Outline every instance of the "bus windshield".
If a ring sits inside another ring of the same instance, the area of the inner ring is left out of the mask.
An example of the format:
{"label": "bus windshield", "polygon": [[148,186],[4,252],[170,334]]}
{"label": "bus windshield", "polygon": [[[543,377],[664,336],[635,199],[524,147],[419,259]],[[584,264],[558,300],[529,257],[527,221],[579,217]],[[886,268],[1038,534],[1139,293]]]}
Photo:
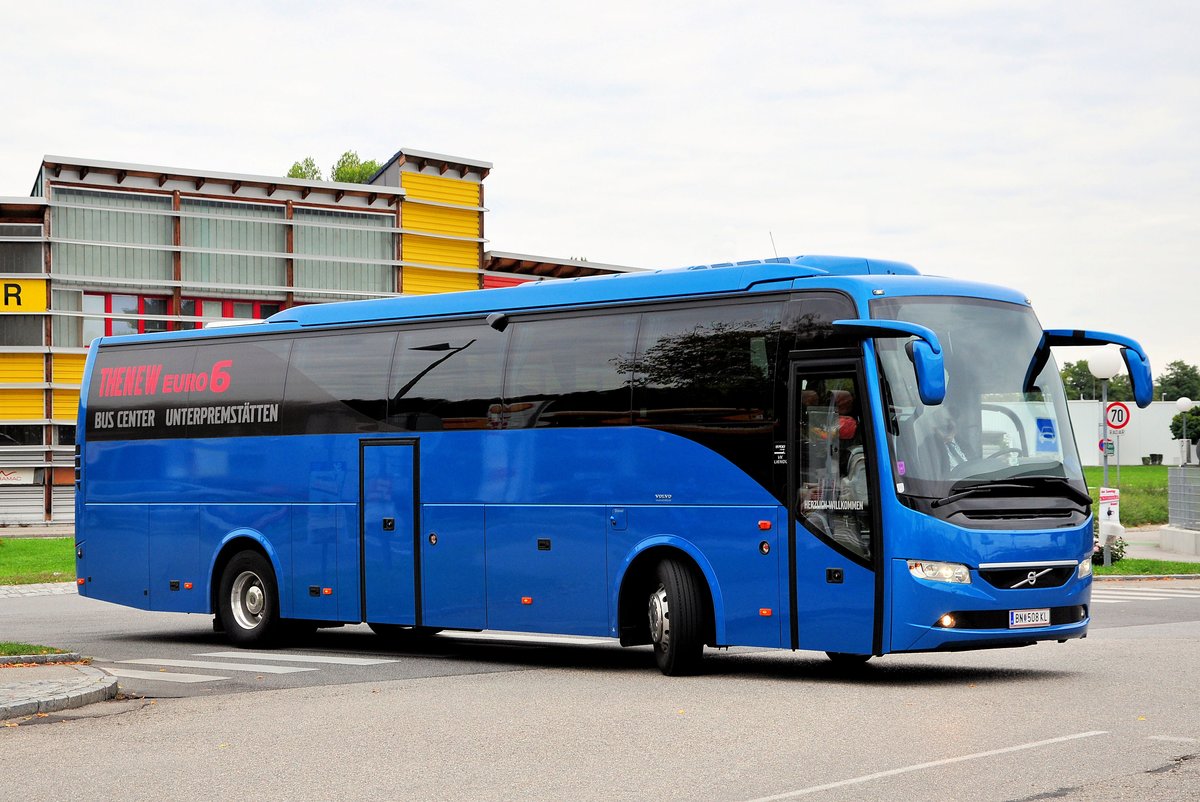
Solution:
{"label": "bus windshield", "polygon": [[1063,493],[1085,504],[1086,487],[1067,412],[1065,394],[1054,358],[1048,358],[1040,373],[1029,382],[1026,377],[1042,337],[1042,328],[1031,309],[1017,304],[964,298],[932,297],[903,297],[872,300],[872,316],[918,323],[936,331],[944,350],[947,390],[945,399],[939,407],[922,404],[904,340],[876,339],[891,452],[899,494],[947,501],[985,489]]}

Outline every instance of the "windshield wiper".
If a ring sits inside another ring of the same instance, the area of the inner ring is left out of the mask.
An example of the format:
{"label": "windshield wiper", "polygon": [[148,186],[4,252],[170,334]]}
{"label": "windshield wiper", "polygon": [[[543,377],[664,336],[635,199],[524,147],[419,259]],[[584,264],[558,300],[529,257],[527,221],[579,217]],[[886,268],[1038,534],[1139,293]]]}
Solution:
{"label": "windshield wiper", "polygon": [[1016,481],[989,483],[981,483],[969,486],[931,503],[931,508],[937,508],[974,495],[1004,491],[1006,495],[1024,496],[1047,495],[1038,491],[1038,484],[1049,482],[1062,487],[1073,500],[1088,506],[1093,502],[1090,495],[1080,490],[1063,477],[1034,476],[1034,477],[1023,477]]}
{"label": "windshield wiper", "polygon": [[936,508],[975,495],[993,492],[999,490],[1009,490],[1028,491],[1030,486],[1007,483],[980,483],[951,494],[945,497],[934,500],[931,504],[931,508]]}

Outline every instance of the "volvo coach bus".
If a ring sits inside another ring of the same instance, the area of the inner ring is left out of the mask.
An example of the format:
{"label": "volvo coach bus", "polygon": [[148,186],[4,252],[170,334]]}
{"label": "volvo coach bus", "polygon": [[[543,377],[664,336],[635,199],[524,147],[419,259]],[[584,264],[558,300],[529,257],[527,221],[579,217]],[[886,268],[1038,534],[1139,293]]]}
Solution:
{"label": "volvo coach bus", "polygon": [[697,671],[705,648],[736,645],[818,650],[847,665],[890,653],[1009,647],[1084,637],[1089,623],[1092,535],[1090,504],[1052,346],[1118,344],[1140,406],[1151,400],[1150,367],[1142,347],[1126,337],[1089,331],[1043,329],[1024,295],[1009,289],[921,275],[906,263],[809,256],[531,284],[505,289],[296,307],[243,327],[99,338],[88,353],[78,428],[77,569],[82,596],[151,610],[209,614],[235,645],[265,647],[292,631],[363,622],[391,637],[448,630],[494,630],[613,637],[625,645],[649,645],[667,675]]}

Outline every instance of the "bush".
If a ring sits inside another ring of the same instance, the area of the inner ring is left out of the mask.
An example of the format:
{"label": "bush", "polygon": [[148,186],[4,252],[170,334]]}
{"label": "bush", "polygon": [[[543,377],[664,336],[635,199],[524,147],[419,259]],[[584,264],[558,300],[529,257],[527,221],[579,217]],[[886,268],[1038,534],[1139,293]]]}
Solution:
{"label": "bush", "polygon": [[[1119,561],[1124,558],[1128,542],[1123,538],[1118,537],[1110,547],[1110,553],[1111,563],[1115,564]],[[1103,543],[1098,539],[1094,541],[1094,549],[1092,557],[1092,561],[1094,565],[1104,565],[1104,554]]]}

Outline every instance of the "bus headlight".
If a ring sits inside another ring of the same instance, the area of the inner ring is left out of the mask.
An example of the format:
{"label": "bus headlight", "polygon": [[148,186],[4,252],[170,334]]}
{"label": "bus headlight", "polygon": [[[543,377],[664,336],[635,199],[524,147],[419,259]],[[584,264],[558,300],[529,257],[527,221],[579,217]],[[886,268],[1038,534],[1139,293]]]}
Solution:
{"label": "bus headlight", "polygon": [[1093,572],[1092,570],[1093,566],[1091,559],[1085,559],[1078,564],[1077,575],[1080,580],[1091,576]]}
{"label": "bus headlight", "polygon": [[911,574],[916,578],[939,582],[959,584],[970,584],[971,580],[968,567],[962,564],[919,560],[908,560],[907,564]]}

